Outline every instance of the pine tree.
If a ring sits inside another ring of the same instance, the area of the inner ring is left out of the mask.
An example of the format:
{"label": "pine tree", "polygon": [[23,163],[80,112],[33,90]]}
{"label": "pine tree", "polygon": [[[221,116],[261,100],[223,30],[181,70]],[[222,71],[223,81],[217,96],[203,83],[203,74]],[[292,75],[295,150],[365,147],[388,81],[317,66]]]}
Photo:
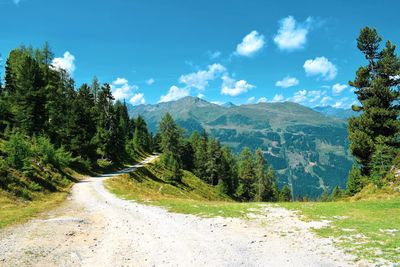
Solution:
{"label": "pine tree", "polygon": [[94,144],[97,146],[97,154],[103,159],[115,160],[117,155],[118,151],[115,150],[114,144],[116,137],[117,128],[113,103],[114,98],[111,92],[111,88],[109,84],[105,84],[101,87],[101,91],[99,92],[98,101],[96,104],[96,114],[98,115],[97,119],[96,134],[93,139]]}
{"label": "pine tree", "polygon": [[333,190],[331,195],[331,199],[334,201],[340,199],[341,197],[342,199],[343,193],[340,187],[338,186],[336,186]]}
{"label": "pine tree", "polygon": [[220,179],[222,183],[223,181],[224,180],[222,176],[222,156],[221,149],[220,145],[218,141],[214,139],[213,139],[208,142],[208,146],[206,147],[207,155],[208,155],[207,160],[204,167],[207,179],[207,182],[212,185],[218,185]]}
{"label": "pine tree", "polygon": [[239,170],[238,168],[239,176],[239,186],[237,192],[238,197],[244,200],[248,201],[253,200],[254,196],[254,190],[253,186],[255,177],[254,162],[253,156],[249,148],[245,147],[242,151],[239,158]]}
{"label": "pine tree", "polygon": [[168,151],[172,153],[175,157],[179,157],[178,151],[179,153],[179,142],[181,137],[180,132],[176,123],[172,117],[169,113],[166,113],[165,115],[160,122],[159,128],[159,132],[161,137],[161,148],[163,152],[167,152]]}
{"label": "pine tree", "polygon": [[266,163],[263,153],[261,149],[257,149],[255,155],[255,181],[254,185],[255,189],[255,195],[254,200],[259,202],[261,201],[265,201],[267,188],[268,184],[265,167]]}
{"label": "pine tree", "polygon": [[279,190],[277,186],[277,177],[274,170],[271,165],[269,165],[266,173],[267,181],[266,189],[265,193],[264,198],[265,201],[269,201],[273,202],[278,200],[279,196]]}
{"label": "pine tree", "polygon": [[15,107],[15,113],[14,115],[16,119],[18,127],[25,133],[31,136],[34,134],[41,134],[46,120],[45,103],[46,100],[43,85],[43,78],[38,64],[31,56],[25,56],[20,68],[15,84],[15,91],[14,100],[16,104]]}
{"label": "pine tree", "polygon": [[347,183],[346,190],[346,194],[352,196],[361,191],[361,190],[365,185],[365,180],[362,175],[360,168],[359,168],[355,163],[349,173]]}
{"label": "pine tree", "polygon": [[97,78],[98,77],[94,77],[92,81],[91,89],[94,99],[95,103],[97,103],[98,99],[98,94],[100,90],[100,84]]}
{"label": "pine tree", "polygon": [[279,194],[279,201],[282,202],[290,202],[292,199],[291,189],[290,189],[289,185],[285,184],[287,185],[284,185]]}
{"label": "pine tree", "polygon": [[222,175],[225,179],[220,182],[223,183],[223,193],[233,196],[235,193],[238,187],[238,170],[237,161],[235,155],[233,155],[231,150],[229,147],[225,146],[222,149]]}
{"label": "pine tree", "polygon": [[196,132],[193,133],[191,137],[191,142],[195,152],[194,159],[194,172],[196,176],[205,181],[209,180],[208,179],[206,170],[205,166],[206,166],[208,156],[207,151],[208,143],[208,136],[205,130],[204,129],[201,136]]}
{"label": "pine tree", "polygon": [[380,42],[383,40],[378,34],[376,30],[368,27],[362,29],[357,40],[357,46],[364,55],[368,62],[368,65],[359,68],[354,81],[349,82],[350,85],[356,88],[355,93],[362,106],[353,106],[353,110],[361,112],[360,116],[349,119],[349,131],[350,149],[360,165],[362,175],[371,175],[371,164],[372,156],[375,151],[378,138],[386,145],[391,148],[398,149],[400,144],[399,139],[400,126],[398,119],[400,107],[398,103],[399,93],[397,88],[400,83],[400,79],[397,78],[400,72],[400,61],[395,52],[395,47],[389,40],[383,50],[379,51]]}
{"label": "pine tree", "polygon": [[70,127],[69,128],[70,130],[68,134],[70,138],[70,143],[68,146],[69,150],[76,156],[80,156],[86,159],[95,160],[96,156],[95,146],[91,141],[96,132],[96,126],[94,110],[94,98],[87,84],[83,84],[78,91],[77,95],[71,103],[70,110],[71,110],[68,123]]}
{"label": "pine tree", "polygon": [[133,141],[135,148],[139,153],[141,151],[146,152],[150,152],[150,134],[149,134],[147,129],[147,125],[143,117],[140,116],[139,115],[135,121],[135,128]]}

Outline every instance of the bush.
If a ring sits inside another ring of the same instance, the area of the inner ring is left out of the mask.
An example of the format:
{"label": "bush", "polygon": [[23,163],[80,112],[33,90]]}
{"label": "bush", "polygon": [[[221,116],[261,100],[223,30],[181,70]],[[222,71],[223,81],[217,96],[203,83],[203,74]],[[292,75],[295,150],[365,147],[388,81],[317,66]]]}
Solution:
{"label": "bush", "polygon": [[8,141],[5,142],[4,147],[4,151],[6,155],[6,161],[8,165],[16,169],[21,170],[29,164],[29,159],[32,155],[31,144],[28,142],[26,137],[20,133],[16,132],[18,133],[11,134]]}
{"label": "bush", "polygon": [[112,165],[112,161],[105,159],[98,159],[97,161],[97,165],[102,168],[107,168],[111,166]]}
{"label": "bush", "polygon": [[51,164],[58,169],[62,169],[69,166],[73,160],[72,153],[65,151],[63,147],[56,149],[47,137],[42,136],[34,139],[34,151],[41,160],[46,164]]}

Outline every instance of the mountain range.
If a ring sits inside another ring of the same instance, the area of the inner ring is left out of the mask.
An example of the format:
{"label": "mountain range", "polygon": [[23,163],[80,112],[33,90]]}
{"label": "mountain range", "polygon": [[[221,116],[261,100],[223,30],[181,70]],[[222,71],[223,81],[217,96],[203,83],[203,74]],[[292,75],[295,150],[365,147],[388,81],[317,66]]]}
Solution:
{"label": "mountain range", "polygon": [[180,126],[189,134],[194,131],[200,131],[205,130],[219,140],[222,144],[230,146],[234,152],[238,153],[246,146],[254,150],[258,148],[262,149],[267,160],[277,172],[279,186],[288,183],[292,188],[293,196],[316,198],[322,194],[325,190],[329,192],[336,184],[345,189],[347,176],[353,161],[348,149],[347,128],[346,120],[329,112],[319,111],[291,102],[275,103],[264,103],[240,105],[217,105],[195,97],[187,97],[174,101],[150,105],[129,106],[130,116],[142,115],[147,122],[150,130],[155,132],[159,122],[165,113],[169,112]]}

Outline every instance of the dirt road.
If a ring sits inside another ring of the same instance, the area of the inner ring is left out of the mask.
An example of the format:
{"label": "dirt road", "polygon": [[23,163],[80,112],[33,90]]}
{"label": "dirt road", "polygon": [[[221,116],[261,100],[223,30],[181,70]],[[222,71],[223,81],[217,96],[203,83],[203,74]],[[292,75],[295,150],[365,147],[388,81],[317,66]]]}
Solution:
{"label": "dirt road", "polygon": [[[31,221],[25,224],[0,231],[0,266],[281,266],[351,266],[351,257],[334,248],[331,240],[317,238],[309,231],[309,227],[320,227],[323,223],[307,223],[300,221],[292,211],[265,205],[265,216],[257,217],[253,220],[227,219],[220,218],[206,219],[194,216],[170,213],[160,208],[143,205],[117,198],[103,187],[104,180],[119,173],[99,177],[93,177],[76,184],[73,188],[70,196],[64,205],[57,210],[49,212],[44,219]],[[155,159],[151,156],[145,163]],[[133,171],[138,165],[128,171]]]}

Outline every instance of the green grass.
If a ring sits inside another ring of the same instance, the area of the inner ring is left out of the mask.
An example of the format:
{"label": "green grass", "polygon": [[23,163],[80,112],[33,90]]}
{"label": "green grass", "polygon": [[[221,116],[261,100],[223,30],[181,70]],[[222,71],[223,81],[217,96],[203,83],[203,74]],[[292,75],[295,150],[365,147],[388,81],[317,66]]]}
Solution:
{"label": "green grass", "polygon": [[352,202],[314,202],[304,203],[299,202],[289,203],[280,203],[279,205],[286,208],[294,210],[298,210],[304,215],[307,220],[328,220],[332,222],[330,226],[320,229],[316,229],[315,232],[322,237],[334,237],[338,244],[361,259],[365,259],[374,261],[378,258],[384,259],[394,263],[400,263],[400,196],[395,198],[382,200],[367,200]]}
{"label": "green grass", "polygon": [[40,213],[51,209],[61,204],[65,199],[67,195],[67,192],[59,192],[53,193],[41,194],[37,194],[34,201],[24,201],[20,199],[14,197],[5,192],[0,190],[0,229],[10,225],[19,223],[23,223],[33,218],[37,217]]}
{"label": "green grass", "polygon": [[106,183],[107,189],[121,198],[138,201],[138,202],[163,207],[170,211],[187,214],[192,214],[205,217],[213,217],[217,216],[226,217],[245,217],[250,211],[254,213],[259,205],[256,203],[237,203],[227,196],[219,193],[216,188],[205,183],[190,172],[185,171],[182,179],[182,183],[174,184],[169,183],[160,178],[163,171],[162,167],[149,164],[128,175],[124,175],[110,179]]}

